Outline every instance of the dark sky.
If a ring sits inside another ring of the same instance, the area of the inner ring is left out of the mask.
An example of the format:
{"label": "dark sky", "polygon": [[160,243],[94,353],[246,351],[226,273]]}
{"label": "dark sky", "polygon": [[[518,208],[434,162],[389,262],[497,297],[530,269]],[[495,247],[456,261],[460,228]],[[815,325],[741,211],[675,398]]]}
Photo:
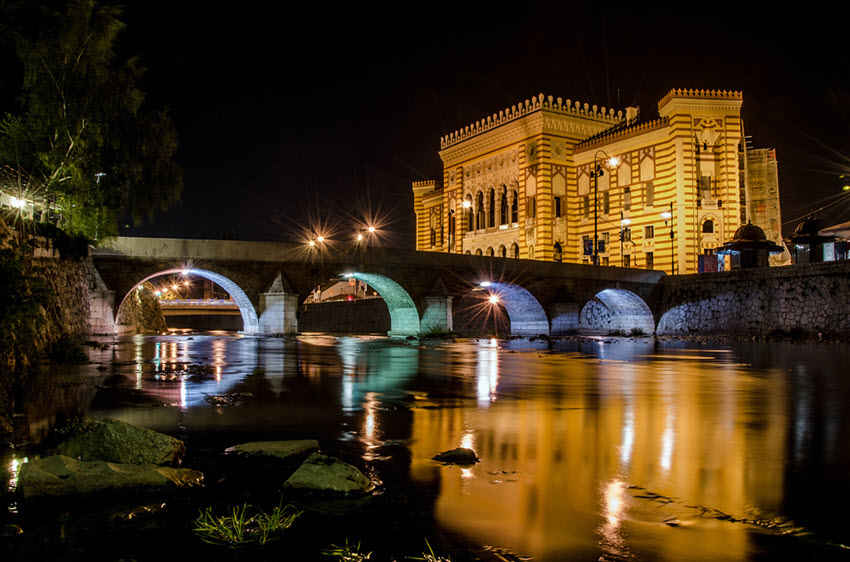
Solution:
{"label": "dark sky", "polygon": [[[743,89],[745,126],[756,146],[774,146],[778,151],[784,220],[793,218],[841,187],[839,153],[850,154],[850,70],[844,17],[793,14],[782,19],[776,10],[725,12],[738,6],[721,4],[673,16],[667,11],[583,8],[564,2],[554,5],[512,3],[463,8],[448,4],[394,4],[391,12],[368,8],[364,1],[339,8],[335,3],[302,2],[300,8],[268,8],[266,3],[197,3],[151,0],[128,3],[123,49],[140,54],[149,70],[144,86],[152,103],[170,106],[179,129],[185,186],[182,204],[154,223],[126,232],[183,236],[227,236],[260,239],[292,238],[296,227],[321,214],[347,234],[346,214],[357,215],[369,207],[390,213],[394,245],[412,245],[413,221],[410,181],[439,176],[438,136],[540,92],[615,107],[638,103],[644,114],[657,115],[657,100],[672,87]],[[850,205],[843,205],[843,214],[829,219],[850,220]]]}

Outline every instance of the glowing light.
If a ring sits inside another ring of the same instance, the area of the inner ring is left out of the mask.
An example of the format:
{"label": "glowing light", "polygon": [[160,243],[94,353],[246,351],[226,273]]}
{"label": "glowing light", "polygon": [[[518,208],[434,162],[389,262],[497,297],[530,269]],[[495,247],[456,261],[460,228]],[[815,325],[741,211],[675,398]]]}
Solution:
{"label": "glowing light", "polygon": [[462,448],[473,449],[474,451],[474,435],[470,430],[464,434],[462,438],[459,446]]}
{"label": "glowing light", "polygon": [[495,294],[491,294],[488,298],[488,302],[493,305],[497,304],[501,301],[500,300],[499,296]]}
{"label": "glowing light", "polygon": [[182,269],[184,270],[181,270],[181,275],[185,277],[186,276],[190,273],[190,270],[186,269]]}
{"label": "glowing light", "polygon": [[350,272],[346,273],[342,273],[344,274],[342,276],[345,278],[351,278],[355,276],[357,274]]}
{"label": "glowing light", "polygon": [[368,232],[373,233],[377,230],[376,229],[374,226],[370,226],[367,228]]}
{"label": "glowing light", "polygon": [[472,202],[469,200],[464,200],[462,203],[462,207],[466,209],[471,208],[472,206]]}
{"label": "glowing light", "polygon": [[843,191],[850,191],[850,185],[844,185],[842,188]]}
{"label": "glowing light", "polygon": [[665,220],[669,220],[671,217],[672,219],[672,213],[668,211],[664,211],[666,212],[663,212],[659,215]]}
{"label": "glowing light", "polygon": [[158,290],[154,292],[154,295],[158,297],[161,296],[162,293],[163,292]]}
{"label": "glowing light", "polygon": [[489,281],[483,281],[479,283],[479,286],[482,287],[487,288],[485,287],[489,287],[493,284]]}
{"label": "glowing light", "polygon": [[628,218],[624,218],[620,220],[621,224],[621,225],[625,226],[631,224],[631,220]]}
{"label": "glowing light", "polygon": [[319,235],[316,240],[320,243],[323,243],[325,240],[324,236]]}
{"label": "glowing light", "polygon": [[611,168],[615,168],[620,164],[620,160],[617,156],[613,156],[608,159],[608,166]]}
{"label": "glowing light", "polygon": [[10,199],[10,205],[14,208],[18,209],[22,209],[26,204],[26,201],[13,196],[11,196]]}
{"label": "glowing light", "polygon": [[315,247],[316,243],[314,240],[309,240],[307,244],[311,247]]}
{"label": "glowing light", "polygon": [[172,290],[177,291],[179,287],[177,284],[173,284],[171,287]]}
{"label": "glowing light", "polygon": [[604,493],[605,507],[605,513],[608,524],[611,528],[610,531],[615,531],[619,525],[625,506],[624,499],[626,484],[619,480],[613,480],[607,485]]}
{"label": "glowing light", "polygon": [[363,239],[364,238],[362,233],[358,233],[356,239],[358,241],[362,241]]}
{"label": "glowing light", "polygon": [[189,281],[185,281],[184,280],[183,285],[186,287],[190,286],[190,282]]}

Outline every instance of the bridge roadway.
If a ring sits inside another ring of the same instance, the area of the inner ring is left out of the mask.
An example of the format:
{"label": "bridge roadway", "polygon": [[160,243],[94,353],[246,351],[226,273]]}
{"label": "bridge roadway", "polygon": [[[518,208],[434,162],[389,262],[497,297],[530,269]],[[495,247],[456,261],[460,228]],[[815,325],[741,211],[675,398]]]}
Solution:
{"label": "bridge roadway", "polygon": [[417,336],[436,331],[450,331],[453,326],[453,300],[478,295],[484,308],[488,297],[495,294],[508,314],[512,335],[557,335],[577,331],[641,330],[645,333],[653,333],[658,320],[654,312],[661,299],[660,281],[666,274],[658,271],[559,263],[383,248],[366,248],[337,244],[316,250],[292,243],[160,238],[118,237],[91,252],[98,278],[93,296],[93,332],[114,334],[121,329],[115,323],[126,297],[135,286],[161,275],[179,273],[211,280],[227,291],[240,309],[245,334],[272,335],[296,333],[299,306],[316,286],[341,277],[353,277],[364,281],[385,299],[390,315],[392,336]]}

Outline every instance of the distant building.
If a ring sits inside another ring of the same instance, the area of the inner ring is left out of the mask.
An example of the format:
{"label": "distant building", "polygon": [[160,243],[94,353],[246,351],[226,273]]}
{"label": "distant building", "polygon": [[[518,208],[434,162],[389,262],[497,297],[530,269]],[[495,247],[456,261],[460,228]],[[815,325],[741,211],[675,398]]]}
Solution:
{"label": "distant building", "polygon": [[781,240],[775,152],[753,158],[753,180],[760,185],[747,197],[748,159],[741,116],[742,94],[734,91],[673,89],[658,104],[659,119],[641,120],[639,108],[626,108],[625,112],[542,94],[488,116],[441,138],[442,179],[413,182],[418,250],[591,264],[596,254],[599,265],[637,267],[680,273],[697,272],[699,255],[712,253],[750,219],[761,226],[760,218],[753,217],[750,201],[758,201],[772,240]]}
{"label": "distant building", "polygon": [[[750,148],[746,142],[740,157],[745,165],[744,170],[747,202],[741,206],[746,212],[747,216],[741,216],[742,222],[748,220],[762,229],[769,240],[782,244],[781,217],[778,178],[778,165],[775,149],[767,148]],[[786,250],[780,253],[772,254],[770,260],[771,265],[782,265],[790,263],[790,253]]]}

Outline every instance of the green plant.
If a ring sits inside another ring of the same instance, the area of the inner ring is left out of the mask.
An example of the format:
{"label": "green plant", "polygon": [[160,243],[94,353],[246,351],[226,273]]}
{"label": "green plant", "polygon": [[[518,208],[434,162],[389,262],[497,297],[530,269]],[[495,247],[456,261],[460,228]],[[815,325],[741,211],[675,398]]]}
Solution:
{"label": "green plant", "polygon": [[250,515],[248,503],[233,507],[230,515],[214,515],[212,507],[201,509],[198,516],[194,521],[193,531],[206,543],[234,547],[250,544],[258,544],[263,545],[278,538],[281,532],[291,527],[303,512],[290,505],[275,507],[270,514],[260,511]]}
{"label": "green plant", "polygon": [[427,552],[423,552],[421,556],[409,557],[407,559],[414,560],[422,560],[426,562],[451,562],[451,558],[440,556],[435,554],[429,542],[426,537],[425,541]]}
{"label": "green plant", "polygon": [[335,558],[343,562],[360,562],[370,560],[372,555],[372,551],[365,553],[361,552],[361,544],[359,540],[356,544],[349,544],[347,537],[345,544],[341,546],[333,544],[328,548],[322,551],[322,555]]}

